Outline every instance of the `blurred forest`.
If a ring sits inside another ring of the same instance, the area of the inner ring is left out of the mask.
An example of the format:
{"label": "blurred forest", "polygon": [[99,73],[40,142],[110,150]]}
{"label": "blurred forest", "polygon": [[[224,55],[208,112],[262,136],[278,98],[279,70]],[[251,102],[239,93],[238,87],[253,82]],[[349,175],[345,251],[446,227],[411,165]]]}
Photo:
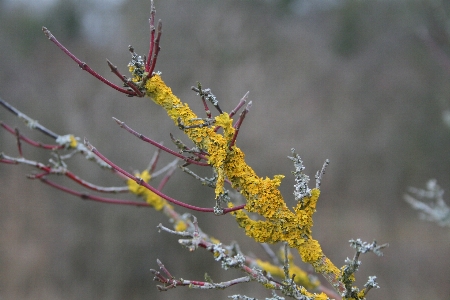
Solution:
{"label": "blurred forest", "polygon": [[[402,198],[408,186],[424,187],[428,179],[435,178],[445,190],[450,191],[450,129],[441,116],[450,109],[450,7],[448,2],[435,0],[385,1],[306,0],[198,1],[156,0],[157,17],[163,20],[163,34],[157,68],[174,93],[202,116],[202,103],[190,87],[200,81],[203,87],[210,87],[224,110],[230,111],[248,90],[253,106],[240,131],[237,144],[246,154],[246,160],[260,176],[287,175],[280,186],[286,201],[294,206],[292,163],[287,157],[292,147],[300,154],[311,178],[328,157],[331,163],[324,178],[313,233],[328,257],[339,267],[354,253],[347,243],[352,238],[391,244],[381,258],[371,254],[363,255],[357,282],[361,288],[369,275],[376,275],[381,288],[370,292],[369,299],[447,299],[450,294],[450,230],[421,220]],[[149,269],[157,267],[158,257],[177,278],[203,280],[206,272],[217,282],[243,276],[237,270],[224,271],[204,249],[191,252],[178,245],[178,237],[157,231],[157,224],[171,225],[165,217],[149,208],[123,207],[83,201],[25,177],[35,169],[0,163],[0,299],[223,299],[238,293],[262,299],[272,294],[256,283],[243,284],[221,291],[199,291],[181,287],[164,293],[158,292]],[[125,74],[130,57],[127,48],[131,43],[142,56],[148,51],[149,0],[32,1],[0,0],[0,97],[57,133],[85,137],[104,154],[128,171],[147,168],[154,149],[118,127],[111,117],[116,117],[140,132],[171,147],[169,132],[182,139],[182,135],[161,109],[146,98],[128,98],[104,85],[79,68],[43,35],[41,28],[45,26],[76,55],[105,77],[119,83],[106,64],[107,57]],[[236,239],[245,253],[268,259],[260,246],[245,236],[232,217],[195,213],[203,230],[227,244]],[[163,191],[172,197],[199,206],[214,206],[214,192],[178,170]],[[124,185],[118,178],[79,157],[70,161],[69,168],[76,174],[98,185],[112,186]],[[5,109],[0,108],[0,119],[35,140],[50,143],[50,139],[28,128]],[[0,151],[17,156],[15,137],[0,130]],[[49,159],[49,152],[24,146],[25,157],[45,162]],[[160,163],[161,167],[173,159],[165,153]],[[57,181],[81,191],[64,177]]]}

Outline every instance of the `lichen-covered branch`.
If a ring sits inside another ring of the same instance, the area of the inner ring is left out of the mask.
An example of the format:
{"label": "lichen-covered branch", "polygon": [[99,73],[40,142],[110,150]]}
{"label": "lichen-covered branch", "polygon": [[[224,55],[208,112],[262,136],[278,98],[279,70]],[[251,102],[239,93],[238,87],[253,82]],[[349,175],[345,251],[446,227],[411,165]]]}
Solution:
{"label": "lichen-covered branch", "polygon": [[[245,211],[238,211],[234,214],[239,225],[245,229],[247,235],[259,242],[270,243],[287,242],[290,247],[297,249],[303,261],[312,265],[317,273],[327,275],[333,285],[338,283],[337,279],[340,275],[340,271],[324,254],[318,242],[312,238],[311,228],[313,224],[312,216],[316,209],[316,204],[320,194],[320,190],[316,188],[311,190],[311,195],[306,197],[291,210],[287,206],[278,188],[284,175],[277,175],[272,179],[258,177],[251,167],[246,164],[243,152],[235,145],[230,150],[228,146],[234,135],[234,128],[228,114],[224,112],[215,118],[216,124],[223,128],[223,134],[219,134],[211,127],[184,128],[184,131],[197,147],[209,153],[208,162],[216,171],[218,176],[215,192],[217,197],[223,193],[223,186],[225,178],[229,178],[233,188],[237,189],[246,199]],[[173,94],[171,90],[163,81],[160,75],[156,74],[146,82],[147,95],[166,110],[169,116],[176,124],[180,118],[186,124],[199,122],[196,115],[189,107]],[[258,214],[266,219],[255,221],[248,216],[248,212]]]}
{"label": "lichen-covered branch", "polygon": [[[193,251],[199,246],[213,253],[216,260],[221,262],[224,268],[240,268],[247,276],[220,283],[214,283],[210,280],[198,281],[175,279],[159,260],[160,271],[153,270],[155,279],[163,283],[159,290],[165,290],[182,285],[203,289],[222,288],[250,281],[257,281],[267,288],[281,291],[284,295],[297,299],[309,300],[316,299],[330,299],[326,293],[317,294],[307,290],[318,288],[318,282],[310,280],[309,275],[291,263],[287,247],[294,249],[298,252],[303,262],[310,264],[317,273],[322,275],[344,299],[363,300],[370,289],[378,287],[375,276],[370,277],[362,290],[354,286],[356,272],[360,264],[359,255],[366,252],[380,254],[385,245],[363,243],[359,240],[351,240],[351,244],[356,250],[355,258],[346,260],[344,266],[339,268],[326,257],[318,241],[312,235],[313,217],[319,199],[321,180],[330,161],[326,160],[321,170],[316,173],[316,186],[309,189],[309,177],[303,172],[305,168],[299,155],[292,148],[292,159],[295,168],[294,205],[290,208],[281,194],[279,187],[285,175],[276,175],[272,178],[258,176],[246,162],[244,153],[238,146],[238,133],[251,105],[251,100],[236,121],[232,119],[247,100],[248,91],[230,115],[221,109],[218,101],[209,89],[203,89],[200,83],[192,89],[201,96],[207,117],[201,118],[175,95],[164,82],[159,72],[153,72],[160,49],[161,21],[155,26],[155,10],[152,0],[150,16],[150,47],[147,58],[137,55],[132,46],[128,47],[132,57],[128,67],[132,77],[125,78],[113,64],[108,61],[111,70],[123,83],[124,87],[113,84],[93,70],[69,51],[43,26],[45,35],[84,70],[111,87],[129,96],[148,97],[164,109],[176,126],[185,133],[194,145],[191,149],[172,137],[181,152],[177,153],[130,128],[124,122],[114,119],[120,126],[140,139],[184,160],[183,170],[214,189],[216,203],[207,208],[199,207],[174,199],[160,191],[167,180],[163,180],[157,189],[148,183],[152,176],[157,157],[149,168],[140,173],[131,174],[110,160],[85,139],[84,144],[72,135],[60,136],[47,129],[0,99],[0,104],[24,120],[30,126],[54,138],[58,149],[70,149],[77,153],[83,153],[89,158],[95,157],[97,163],[127,178],[128,191],[143,198],[146,206],[152,206],[158,211],[162,211],[173,220],[175,231],[159,225],[162,230],[187,237],[179,242]],[[278,266],[259,260],[252,260],[253,268],[239,251],[231,253],[221,243],[200,232],[196,219],[190,221],[187,215],[180,216],[173,208],[173,204],[192,210],[220,215],[231,213],[247,235],[259,243],[281,243],[286,246],[282,266]],[[90,200],[120,204],[101,197],[96,198],[58,186],[44,178],[50,174],[60,172],[85,187],[101,190],[68,172],[61,159],[61,168],[51,167],[36,162],[33,166],[44,171],[34,177],[68,193]],[[29,161],[22,157],[21,140],[36,146],[53,150],[50,146],[34,143],[18,132],[2,124],[3,128],[16,136],[20,157],[15,158],[4,155],[0,156],[0,163],[33,165],[33,161]],[[205,180],[186,168],[188,164],[211,167],[215,177]],[[230,202],[226,182],[246,199],[244,205],[235,205]],[[219,113],[215,117],[209,110],[207,102],[211,103]],[[280,282],[273,280],[272,275],[280,275],[285,278]],[[173,170],[172,166],[167,169],[167,179]],[[182,152],[190,153],[190,157],[182,156]],[[228,207],[220,206],[227,201]],[[274,294],[274,299],[281,298]]]}

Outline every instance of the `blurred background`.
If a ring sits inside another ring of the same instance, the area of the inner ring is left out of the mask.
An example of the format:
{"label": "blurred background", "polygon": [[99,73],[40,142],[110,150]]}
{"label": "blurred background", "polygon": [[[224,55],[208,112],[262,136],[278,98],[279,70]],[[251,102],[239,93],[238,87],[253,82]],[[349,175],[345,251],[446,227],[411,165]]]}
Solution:
{"label": "blurred background", "polygon": [[[322,192],[312,234],[321,244],[326,255],[339,267],[354,253],[347,243],[352,238],[391,244],[381,258],[371,254],[363,255],[357,283],[361,288],[369,275],[377,275],[381,289],[370,292],[369,299],[447,299],[450,294],[450,229],[422,221],[402,198],[409,186],[424,187],[428,179],[435,178],[445,190],[450,191],[450,128],[445,117],[450,109],[450,7],[448,2],[435,0],[385,1],[307,0],[225,1],[156,1],[157,17],[163,19],[163,34],[157,68],[174,93],[202,116],[202,103],[190,87],[200,81],[203,87],[210,87],[224,110],[230,111],[248,90],[253,106],[240,131],[237,144],[246,154],[246,160],[260,176],[287,175],[280,188],[289,206],[294,206],[292,164],[287,158],[293,146],[301,156],[311,178],[328,157],[331,163],[322,182]],[[227,299],[228,295],[241,294],[263,299],[272,295],[256,283],[243,284],[221,291],[203,291],[179,288],[160,294],[149,270],[156,267],[158,257],[177,278],[202,280],[206,272],[217,282],[244,276],[236,270],[223,271],[210,254],[201,249],[190,253],[177,243],[178,237],[157,231],[158,223],[170,226],[169,219],[151,209],[108,205],[84,201],[26,178],[35,168],[0,164],[0,299]],[[142,56],[148,51],[149,1],[105,0],[101,1],[49,0],[32,1],[0,0],[0,97],[57,133],[87,137],[100,151],[128,171],[146,168],[155,149],[120,129],[110,117],[116,117],[140,132],[173,148],[168,133],[182,139],[182,134],[159,107],[146,98],[128,98],[102,84],[78,67],[44,36],[40,27],[45,26],[76,55],[105,77],[119,83],[106,64],[107,57],[125,74],[130,57],[127,48],[131,43]],[[259,245],[247,238],[232,217],[195,213],[203,230],[227,244],[236,239],[244,253],[268,259]],[[163,191],[172,197],[197,206],[214,206],[214,192],[178,170]],[[69,161],[69,170],[98,185],[119,187],[124,182],[80,157]],[[2,107],[0,119],[33,139],[49,143],[50,139],[30,129]],[[0,151],[17,156],[15,137],[0,129]],[[26,158],[47,162],[50,157],[48,152],[23,145]],[[82,192],[65,178],[55,178],[59,182]],[[161,167],[173,159],[166,153],[161,159]]]}

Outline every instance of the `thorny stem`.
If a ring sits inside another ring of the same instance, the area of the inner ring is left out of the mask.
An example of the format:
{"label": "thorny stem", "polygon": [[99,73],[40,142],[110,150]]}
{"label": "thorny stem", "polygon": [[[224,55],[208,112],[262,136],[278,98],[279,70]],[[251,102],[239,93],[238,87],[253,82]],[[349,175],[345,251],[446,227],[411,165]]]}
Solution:
{"label": "thorny stem", "polygon": [[113,117],[113,118],[119,126],[134,135],[140,139],[157,147],[166,152],[182,159],[187,162],[198,165],[203,166],[209,166],[209,164],[196,161],[188,158],[170,149],[139,133],[131,128],[123,122]]}
{"label": "thorny stem", "polygon": [[115,84],[109,81],[105,78],[90,68],[86,63],[81,61],[58,41],[51,33],[46,27],[42,27],[42,29],[44,33],[48,38],[51,41],[67,55],[74,61],[76,62],[81,69],[87,72],[102,82],[116,90],[123,93],[132,96],[136,96],[135,92],[122,88]]}
{"label": "thorny stem", "polygon": [[[214,208],[204,208],[195,206],[179,201],[168,196],[159,191],[142,180],[142,179],[127,172],[112,162],[103,155],[85,139],[84,143],[87,148],[93,153],[107,164],[112,168],[118,172],[135,181],[139,185],[143,186],[162,198],[176,205],[189,209],[196,211],[205,212],[214,212]],[[241,205],[231,208],[227,208],[223,210],[223,214],[238,210],[243,209],[245,205]]]}

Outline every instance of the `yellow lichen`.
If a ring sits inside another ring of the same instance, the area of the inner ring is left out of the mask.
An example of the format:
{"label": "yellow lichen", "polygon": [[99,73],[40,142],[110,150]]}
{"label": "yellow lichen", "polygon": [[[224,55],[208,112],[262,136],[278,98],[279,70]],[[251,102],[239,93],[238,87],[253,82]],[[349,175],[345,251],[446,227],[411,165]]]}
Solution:
{"label": "yellow lichen", "polygon": [[71,148],[76,148],[78,144],[78,142],[75,137],[76,136],[70,135],[69,137],[70,141],[69,146]]}
{"label": "yellow lichen", "polygon": [[[130,192],[139,196],[143,194],[147,189],[144,187],[140,185],[133,180],[132,179],[128,179],[127,182]],[[148,183],[151,178],[151,176],[148,170],[145,170],[141,173],[136,173],[135,176],[141,178],[144,182]]]}
{"label": "yellow lichen", "polygon": [[187,229],[187,225],[185,221],[181,220],[179,220],[175,223],[174,227],[175,231],[183,232],[184,231]]}
{"label": "yellow lichen", "polygon": [[[147,203],[153,206],[156,210],[160,210],[166,205],[168,205],[166,200],[162,198],[146,188],[139,184],[135,181],[131,179],[127,179],[127,184],[130,192],[139,196],[143,197]],[[141,173],[134,174],[138,177],[141,178],[144,182],[148,183],[151,178],[151,176],[148,170],[145,170]]]}
{"label": "yellow lichen", "polygon": [[[293,210],[288,208],[278,188],[284,175],[277,175],[272,179],[258,177],[251,167],[246,164],[243,153],[235,144],[230,150],[229,146],[235,131],[232,125],[232,120],[227,113],[223,113],[215,118],[216,122],[213,126],[222,126],[223,134],[216,133],[213,128],[208,126],[183,129],[186,134],[196,146],[209,153],[208,162],[215,170],[218,176],[215,191],[216,197],[223,193],[225,178],[229,180],[233,188],[237,189],[246,199],[245,210],[233,212],[239,226],[245,229],[245,233],[257,241],[266,243],[287,242],[290,247],[297,249],[303,261],[311,264],[320,273],[332,274],[334,278],[339,275],[339,271],[324,255],[318,242],[312,238],[313,215],[316,210],[316,204],[321,192],[316,188],[311,190],[311,195],[302,199]],[[183,103],[173,94],[171,90],[162,80],[160,76],[156,74],[149,79],[145,85],[147,95],[156,103],[164,108],[177,126],[181,122],[186,125],[200,124],[202,120],[193,120],[198,117],[190,109],[188,105]],[[255,221],[248,216],[248,212],[259,214],[264,219]],[[315,299],[325,299],[322,295],[315,295]]]}

